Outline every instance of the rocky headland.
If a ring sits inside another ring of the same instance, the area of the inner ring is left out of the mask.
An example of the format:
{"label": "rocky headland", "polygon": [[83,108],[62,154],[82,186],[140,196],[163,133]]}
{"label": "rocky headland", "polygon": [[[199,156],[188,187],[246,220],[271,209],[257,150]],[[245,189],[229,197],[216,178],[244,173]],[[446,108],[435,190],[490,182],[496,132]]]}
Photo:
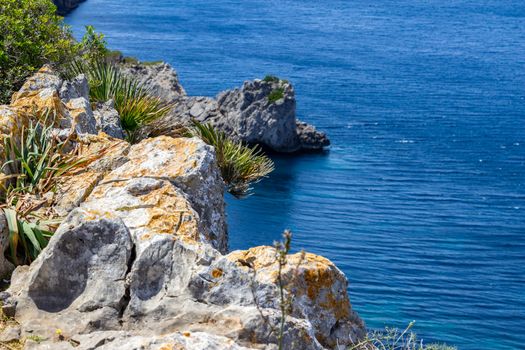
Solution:
{"label": "rocky headland", "polygon": [[[276,248],[265,246],[230,252],[225,216],[224,187],[213,148],[197,138],[160,136],[148,137],[133,145],[121,139],[124,134],[112,103],[90,104],[88,83],[83,75],[66,82],[48,67],[44,67],[15,94],[10,105],[0,106],[0,132],[3,139],[51,110],[57,115],[52,135],[74,141],[83,157],[96,159],[87,166],[64,177],[36,210],[44,216],[52,213],[61,223],[47,246],[30,265],[17,267],[12,276],[10,287],[1,294],[3,313],[16,321],[0,335],[1,340],[8,337],[25,339],[25,349],[128,349],[192,349],[276,349],[280,338],[284,349],[344,349],[365,335],[365,325],[352,309],[347,292],[347,279],[335,265],[325,258],[309,253],[288,255],[284,265],[279,265]],[[157,125],[184,122],[191,118],[214,123],[233,136],[250,143],[262,144],[280,151],[293,151],[304,147],[319,133],[295,120],[295,102],[292,86],[286,82],[246,82],[242,88],[222,93],[215,99],[187,97],[170,67],[165,64],[146,68],[134,67],[129,70],[157,89],[158,94],[178,103],[168,119]],[[0,218],[0,249],[5,252],[10,233],[4,214]],[[283,97],[270,103],[267,96],[278,86],[283,89]],[[0,270],[6,275],[13,267],[5,258],[0,264]],[[282,320],[283,332],[278,334]]]}
{"label": "rocky headland", "polygon": [[298,120],[296,116],[296,102],[294,88],[290,82],[274,77],[268,77],[263,80],[246,81],[242,87],[221,92],[214,98],[198,96],[187,96],[186,92],[180,83],[176,72],[169,64],[163,63],[143,64],[124,65],[125,72],[139,79],[156,95],[161,97],[168,102],[173,103],[174,107],[168,116],[151,126],[154,131],[158,131],[178,125],[187,125],[194,119],[200,122],[211,124],[228,135],[231,139],[242,141],[248,144],[256,144],[273,151],[286,153],[302,151],[320,151],[330,145],[330,141],[324,132],[319,131],[313,126]]}

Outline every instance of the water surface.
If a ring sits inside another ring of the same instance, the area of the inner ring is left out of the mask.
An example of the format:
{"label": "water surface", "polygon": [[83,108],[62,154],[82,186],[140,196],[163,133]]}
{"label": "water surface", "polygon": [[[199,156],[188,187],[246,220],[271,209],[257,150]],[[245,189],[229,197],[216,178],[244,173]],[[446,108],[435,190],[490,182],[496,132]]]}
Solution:
{"label": "water surface", "polygon": [[216,0],[151,1],[89,0],[66,19],[79,37],[85,24],[91,24],[106,34],[110,47],[144,60],[166,60],[176,68],[189,95],[214,95],[221,90],[241,85],[244,80],[274,74],[292,81],[296,87],[299,117],[328,132],[334,145],[328,153],[276,158],[277,171],[257,186],[255,195],[243,201],[227,198],[232,250],[272,243],[286,227],[294,230],[294,247],[328,256],[349,276],[351,303],[371,327],[390,325],[401,327],[416,319],[416,330],[425,338],[456,344],[460,349],[525,349],[525,5],[522,0],[381,0],[373,1],[252,0],[238,1]]}

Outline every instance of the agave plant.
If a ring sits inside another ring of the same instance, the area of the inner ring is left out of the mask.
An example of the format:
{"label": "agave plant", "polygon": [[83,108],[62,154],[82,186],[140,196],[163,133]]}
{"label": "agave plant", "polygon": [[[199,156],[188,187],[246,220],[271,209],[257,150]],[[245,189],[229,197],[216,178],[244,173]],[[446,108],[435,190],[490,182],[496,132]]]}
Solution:
{"label": "agave plant", "polygon": [[28,264],[32,262],[46,246],[53,233],[45,226],[38,223],[29,222],[20,218],[16,210],[7,208],[3,208],[9,232],[9,247],[10,259],[15,265]]}
{"label": "agave plant", "polygon": [[212,126],[208,124],[202,124],[194,119],[193,125],[188,132],[189,136],[195,136],[200,138],[206,143],[214,147],[215,149],[217,161],[223,179],[229,192],[236,197],[240,197],[245,196],[250,193],[250,185],[261,180],[274,170],[274,164],[272,160],[263,154],[257,146],[253,147],[249,147],[240,142],[236,142],[228,138],[225,133],[217,130]]}
{"label": "agave plant", "polygon": [[88,63],[81,61],[75,61],[68,69],[68,79],[82,73],[87,77],[90,89],[90,97],[93,102],[105,102],[111,99],[114,100],[115,108],[120,115],[122,126],[128,135],[128,141],[134,142],[136,138],[136,132],[142,127],[166,115],[172,107],[172,104],[164,102],[161,98],[154,96],[152,92],[137,80],[122,73],[119,67],[114,64],[103,61]]}
{"label": "agave plant", "polygon": [[22,128],[19,135],[11,135],[4,138],[4,162],[1,169],[4,191],[4,202],[8,204],[16,204],[11,201],[24,194],[42,194],[51,191],[55,185],[58,178],[86,163],[88,159],[78,157],[73,151],[65,152],[64,148],[69,140],[62,141],[52,135],[52,124],[48,125],[44,122],[39,121],[35,123],[30,122],[29,126]]}
{"label": "agave plant", "polygon": [[69,139],[62,141],[52,134],[52,123],[47,123],[49,112],[43,121],[31,122],[28,127],[22,127],[18,135],[12,135],[4,138],[4,162],[1,168],[0,181],[0,205],[7,220],[9,235],[10,257],[13,263],[18,264],[30,263],[46,245],[52,234],[51,225],[47,225],[34,215],[34,211],[45,203],[44,194],[54,191],[60,178],[82,168],[95,159],[94,157],[78,157],[76,150],[66,150]]}

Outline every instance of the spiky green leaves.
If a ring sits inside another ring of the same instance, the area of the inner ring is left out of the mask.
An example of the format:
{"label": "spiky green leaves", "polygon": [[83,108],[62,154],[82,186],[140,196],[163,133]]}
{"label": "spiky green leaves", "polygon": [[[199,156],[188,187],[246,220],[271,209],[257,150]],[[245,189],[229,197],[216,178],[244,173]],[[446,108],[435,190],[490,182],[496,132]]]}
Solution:
{"label": "spiky green leaves", "polygon": [[274,164],[272,160],[263,154],[261,150],[257,147],[249,147],[240,142],[233,141],[227,137],[225,133],[216,130],[213,126],[193,121],[193,127],[189,129],[189,134],[200,138],[206,143],[214,147],[215,149],[217,161],[223,179],[229,192],[236,197],[241,197],[250,193],[250,185],[261,180],[274,170]]}
{"label": "spiky green leaves", "polygon": [[132,77],[122,73],[119,67],[111,63],[101,61],[90,63],[77,61],[68,68],[68,77],[70,78],[83,73],[88,79],[90,90],[90,98],[92,102],[105,102],[112,99],[120,116],[123,129],[127,132],[128,137],[128,141],[133,142],[136,140],[136,133],[142,127],[166,115],[172,107],[172,105],[153,95],[151,91],[138,81]]}

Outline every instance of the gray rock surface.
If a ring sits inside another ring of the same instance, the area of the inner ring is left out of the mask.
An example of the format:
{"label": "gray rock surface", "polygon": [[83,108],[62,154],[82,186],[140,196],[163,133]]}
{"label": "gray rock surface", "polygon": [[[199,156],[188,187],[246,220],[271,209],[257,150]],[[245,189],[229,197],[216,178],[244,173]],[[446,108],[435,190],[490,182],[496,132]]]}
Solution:
{"label": "gray rock surface", "polygon": [[[163,129],[167,130],[179,125],[190,125],[192,118],[204,123],[210,123],[234,139],[250,144],[258,144],[278,152],[292,152],[299,151],[320,150],[327,147],[330,143],[325,133],[317,131],[313,126],[296,120],[296,101],[293,86],[284,80],[271,81],[255,80],[245,82],[241,88],[225,91],[212,98],[199,96],[193,97],[188,97],[181,93],[178,97],[173,95],[166,100],[174,103],[174,107],[168,116],[154,125],[151,135]],[[157,79],[151,78],[151,71],[148,71],[149,81],[160,89],[165,89],[165,83],[159,84],[155,83]],[[282,97],[274,101],[269,99],[270,95],[282,93]],[[141,74],[130,71],[140,78]],[[178,80],[174,85],[178,90]]]}
{"label": "gray rock surface", "polygon": [[6,219],[4,213],[0,209],[0,278],[8,277],[10,273],[14,270],[14,265],[6,259],[4,254],[9,248],[9,232]]}
{"label": "gray rock surface", "polygon": [[[81,208],[74,210],[60,227],[49,246],[29,268],[17,269],[4,303],[6,307],[14,304],[17,321],[21,322],[23,336],[30,334],[53,340],[58,329],[66,340],[72,340],[77,349],[121,349],[123,343],[108,339],[122,339],[132,349],[142,342],[148,345],[141,349],[159,349],[164,342],[181,340],[181,332],[187,340],[185,349],[201,348],[194,344],[206,345],[210,349],[237,349],[242,348],[275,349],[277,328],[280,320],[278,290],[273,273],[275,266],[260,267],[256,275],[239,262],[239,253],[223,256],[208,244],[178,239],[166,234],[157,234],[146,237],[129,232],[122,220],[112,217],[112,212]],[[285,279],[300,277],[297,283],[284,292],[296,294],[292,301],[292,313],[285,318],[284,348],[301,350],[335,348],[334,342],[327,340],[336,335],[342,347],[357,339],[364,326],[357,317],[336,317],[321,305],[314,305],[307,294],[293,291],[304,283],[307,288],[312,288],[310,277],[314,271],[307,268],[295,272],[288,267]],[[45,343],[31,345],[33,349],[60,349]],[[341,286],[334,284],[332,288],[346,290],[346,281],[343,277]],[[311,289],[317,293],[329,293],[333,290]],[[261,257],[274,255],[270,249],[269,254],[262,252]],[[334,270],[329,274],[335,278],[339,272]],[[332,283],[328,280],[319,283]]]}
{"label": "gray rock surface", "polygon": [[[79,199],[74,189],[70,207],[76,206],[64,220],[46,248],[32,264],[15,270],[10,288],[2,295],[4,311],[20,322],[22,337],[32,335],[48,339],[40,343],[28,341],[26,349],[123,349],[178,349],[276,349],[278,327],[281,318],[275,249],[268,246],[226,254],[227,240],[224,210],[223,187],[215,161],[213,148],[194,138],[173,138],[162,136],[125,147],[123,141],[105,138],[119,150],[107,156],[120,160],[92,166],[70,180],[74,183],[94,183]],[[343,274],[328,260],[309,254],[292,256],[283,272],[285,298],[290,305],[290,313],[285,317],[284,348],[307,350],[335,349],[339,343],[343,347],[358,339],[364,331],[364,325],[351,309],[346,292],[347,282]],[[97,141],[89,145],[98,151]]]}
{"label": "gray rock surface", "polygon": [[186,96],[186,92],[180,83],[176,71],[167,63],[162,62],[160,63],[124,65],[122,67],[124,73],[128,74],[139,80],[139,81],[145,88],[150,90],[153,95],[159,97],[168,102],[172,102],[181,97]]}
{"label": "gray rock surface", "polygon": [[111,100],[104,103],[98,103],[95,110],[93,112],[94,117],[96,121],[96,129],[105,133],[112,137],[120,139],[124,139],[126,135],[122,127],[120,117],[117,111],[115,110],[113,101]]}

